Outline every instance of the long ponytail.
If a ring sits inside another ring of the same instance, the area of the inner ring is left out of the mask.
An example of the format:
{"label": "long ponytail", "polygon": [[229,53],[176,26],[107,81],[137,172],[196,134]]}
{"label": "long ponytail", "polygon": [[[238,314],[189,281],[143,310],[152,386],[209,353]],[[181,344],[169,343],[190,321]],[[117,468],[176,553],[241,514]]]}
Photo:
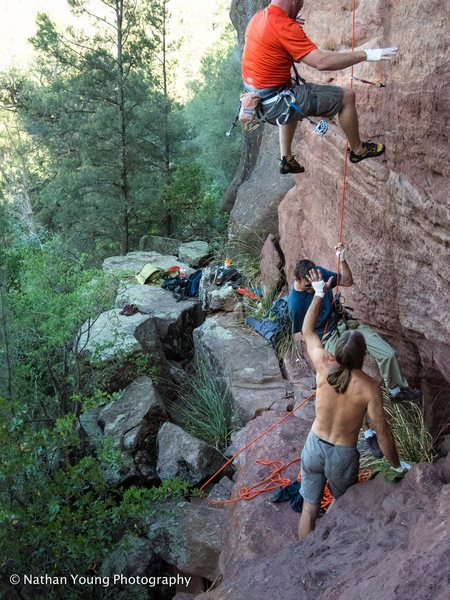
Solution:
{"label": "long ponytail", "polygon": [[349,385],[351,378],[351,370],[340,366],[338,367],[334,367],[330,369],[327,378],[327,382],[334,388],[337,393],[344,393]]}
{"label": "long ponytail", "polygon": [[338,367],[333,367],[328,371],[327,382],[334,388],[337,393],[345,393],[351,380],[352,373],[352,369],[361,369],[363,364],[364,357],[366,350],[366,344],[363,335],[356,330],[347,330],[340,338],[336,348],[335,357],[339,365]]}

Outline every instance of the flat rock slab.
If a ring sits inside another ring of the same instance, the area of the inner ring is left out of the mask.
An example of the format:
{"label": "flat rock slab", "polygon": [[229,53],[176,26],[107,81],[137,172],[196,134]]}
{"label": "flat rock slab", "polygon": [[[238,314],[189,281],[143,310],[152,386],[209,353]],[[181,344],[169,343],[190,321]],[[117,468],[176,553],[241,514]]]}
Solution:
{"label": "flat rock slab", "polygon": [[177,265],[189,270],[189,265],[179,260],[178,257],[171,255],[164,255],[157,252],[150,252],[137,251],[131,252],[126,255],[110,257],[104,260],[102,267],[105,272],[119,274],[123,276],[131,276],[137,274],[146,263],[151,263],[162,269],[166,269],[172,266]]}
{"label": "flat rock slab", "polygon": [[215,368],[218,374],[229,387],[234,403],[237,422],[243,425],[263,411],[268,409],[278,400],[286,395],[286,385],[281,373],[276,355],[270,343],[256,333],[248,331],[238,324],[237,319],[232,316],[227,317],[221,315],[207,318],[204,324],[194,331],[194,346],[197,351],[203,354]]}

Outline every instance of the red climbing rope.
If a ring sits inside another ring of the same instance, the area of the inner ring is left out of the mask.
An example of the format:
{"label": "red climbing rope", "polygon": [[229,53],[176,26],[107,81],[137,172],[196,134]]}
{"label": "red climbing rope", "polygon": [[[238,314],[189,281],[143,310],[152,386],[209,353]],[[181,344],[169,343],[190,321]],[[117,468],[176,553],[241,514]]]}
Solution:
{"label": "red climbing rope", "polygon": [[[349,146],[346,140],[344,151],[344,163],[343,174],[342,191],[340,212],[339,235],[339,243],[341,243],[343,239],[343,229],[344,219],[345,201],[347,182],[347,170]],[[355,48],[355,24],[356,0],[352,0],[352,33],[351,48],[353,52]],[[338,274],[336,290],[338,293],[339,289],[340,259],[340,256],[337,257],[337,272]],[[350,89],[354,88],[353,87],[354,65],[351,66],[350,81]]]}
{"label": "red climbing rope", "polygon": [[294,409],[279,420],[248,443],[242,448],[235,453],[218,471],[201,486],[200,492],[203,492],[206,487],[215,479],[217,475],[233,462],[233,460],[248,448],[255,443],[265,435],[271,431],[277,426],[287,419],[299,409],[315,395],[315,390],[309,396]]}
{"label": "red climbing rope", "polygon": [[[250,500],[262,493],[276,489],[291,484],[291,479],[281,477],[281,472],[293,463],[301,461],[299,459],[295,459],[285,464],[281,461],[264,461],[259,459],[255,462],[262,465],[272,466],[273,470],[266,478],[249,487],[244,487],[239,489],[236,497],[226,500],[222,500],[208,499],[208,502],[216,504],[227,504],[243,500]],[[234,459],[285,420],[301,407],[314,396],[315,392],[313,392],[302,402],[296,408],[248,443],[231,457],[208,481],[201,486],[200,491],[203,492],[208,485],[228,466],[232,463]],[[343,239],[343,229],[346,191],[347,183],[347,160],[349,147],[346,141],[344,152],[344,164],[340,213],[339,234],[339,242],[341,243]],[[354,51],[355,45],[355,24],[356,0],[352,0],[352,51]],[[333,498],[329,490],[328,485],[326,485],[321,505],[325,510],[329,505]],[[360,471],[359,477],[359,481],[365,481],[370,477],[370,473]],[[337,280],[336,291],[339,291],[340,255],[338,256],[337,263],[337,271],[338,275]],[[352,90],[353,86],[354,67],[351,67],[350,87]],[[325,335],[328,324],[327,321],[324,333]]]}

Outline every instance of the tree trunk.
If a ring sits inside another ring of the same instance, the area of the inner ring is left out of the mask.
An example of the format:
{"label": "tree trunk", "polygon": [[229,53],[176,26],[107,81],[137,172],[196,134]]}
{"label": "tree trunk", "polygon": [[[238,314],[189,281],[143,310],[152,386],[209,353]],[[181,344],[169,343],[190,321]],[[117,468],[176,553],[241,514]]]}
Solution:
{"label": "tree trunk", "polygon": [[120,139],[120,181],[119,185],[123,202],[122,215],[122,253],[125,254],[129,253],[130,223],[131,207],[130,202],[130,193],[128,184],[127,145],[126,129],[125,100],[123,62],[123,32],[124,4],[125,0],[116,0],[115,8],[116,14],[117,36],[117,53],[116,57],[117,63],[118,111]]}

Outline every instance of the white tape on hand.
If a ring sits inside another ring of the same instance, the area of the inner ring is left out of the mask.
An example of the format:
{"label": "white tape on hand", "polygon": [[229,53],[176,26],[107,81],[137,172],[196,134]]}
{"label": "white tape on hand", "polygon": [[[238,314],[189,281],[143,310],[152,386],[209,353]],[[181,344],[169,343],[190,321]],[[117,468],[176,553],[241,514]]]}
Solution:
{"label": "white tape on hand", "polygon": [[398,51],[398,47],[393,47],[391,48],[365,49],[367,57],[366,61],[371,61],[373,62],[383,60],[390,60],[396,56]]}
{"label": "white tape on hand", "polygon": [[345,257],[346,253],[345,248],[340,248],[342,249],[337,248],[339,249],[336,249],[336,256],[338,256],[340,258],[341,262],[345,261]]}
{"label": "white tape on hand", "polygon": [[323,298],[325,294],[324,290],[325,282],[322,280],[318,281],[314,281],[312,282],[312,286],[315,292],[315,296],[319,296],[319,297]]}

